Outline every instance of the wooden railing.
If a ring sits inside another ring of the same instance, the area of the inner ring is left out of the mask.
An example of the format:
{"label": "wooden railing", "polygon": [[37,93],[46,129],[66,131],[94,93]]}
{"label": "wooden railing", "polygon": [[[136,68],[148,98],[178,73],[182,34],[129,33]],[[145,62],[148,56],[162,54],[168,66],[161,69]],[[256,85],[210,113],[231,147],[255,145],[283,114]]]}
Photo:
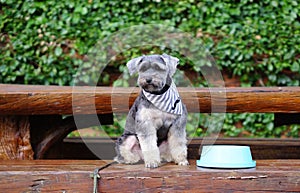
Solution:
{"label": "wooden railing", "polygon": [[[128,112],[129,107],[137,96],[139,92],[140,88],[123,88],[101,87],[82,87],[60,86],[48,86],[10,85],[0,84],[0,115],[44,115],[91,114],[108,114],[114,112]],[[233,87],[231,88],[178,88],[183,101],[187,106],[189,112],[202,112],[204,113],[211,112],[211,107],[214,107],[213,112],[227,112],[231,113],[254,112],[293,113],[300,112],[300,87],[253,87],[249,88]]]}

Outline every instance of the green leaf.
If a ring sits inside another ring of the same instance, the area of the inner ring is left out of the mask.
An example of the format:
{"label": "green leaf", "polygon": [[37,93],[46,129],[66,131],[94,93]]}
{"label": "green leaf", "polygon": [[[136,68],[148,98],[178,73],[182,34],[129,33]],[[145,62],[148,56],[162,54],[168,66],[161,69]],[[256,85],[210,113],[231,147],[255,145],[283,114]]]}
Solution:
{"label": "green leaf", "polygon": [[81,10],[81,14],[84,15],[86,15],[88,13],[88,9],[85,7],[84,6]]}
{"label": "green leaf", "polygon": [[277,7],[278,6],[278,2],[276,1],[271,1],[271,5],[274,7]]}
{"label": "green leaf", "polygon": [[55,55],[57,56],[61,56],[62,52],[63,52],[62,48],[58,46],[58,47],[55,48]]}
{"label": "green leaf", "polygon": [[300,70],[300,66],[298,62],[294,61],[291,67],[291,71],[295,72],[299,72]]}

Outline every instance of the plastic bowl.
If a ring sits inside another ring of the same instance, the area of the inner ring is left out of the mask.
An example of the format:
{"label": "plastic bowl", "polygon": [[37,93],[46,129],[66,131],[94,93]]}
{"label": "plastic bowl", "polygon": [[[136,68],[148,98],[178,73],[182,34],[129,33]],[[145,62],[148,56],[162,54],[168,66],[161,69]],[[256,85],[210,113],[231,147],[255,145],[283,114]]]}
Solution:
{"label": "plastic bowl", "polygon": [[201,154],[200,160],[197,160],[197,166],[201,167],[214,168],[229,168],[227,169],[234,168],[251,168],[256,167],[256,162],[252,160],[251,152],[249,146],[227,145],[206,145],[208,146],[203,146]]}

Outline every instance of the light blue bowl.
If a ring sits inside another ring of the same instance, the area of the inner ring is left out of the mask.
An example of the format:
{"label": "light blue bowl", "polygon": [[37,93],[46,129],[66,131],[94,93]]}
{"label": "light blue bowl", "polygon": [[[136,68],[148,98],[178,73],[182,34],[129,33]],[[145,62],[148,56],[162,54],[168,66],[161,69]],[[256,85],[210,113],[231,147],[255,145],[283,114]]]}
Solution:
{"label": "light blue bowl", "polygon": [[234,168],[232,169],[241,168],[251,168],[256,167],[256,162],[252,160],[251,152],[249,146],[227,145],[206,145],[208,146],[203,146],[200,158],[200,160],[197,160],[197,166],[201,167],[214,168],[229,168],[227,169]]}

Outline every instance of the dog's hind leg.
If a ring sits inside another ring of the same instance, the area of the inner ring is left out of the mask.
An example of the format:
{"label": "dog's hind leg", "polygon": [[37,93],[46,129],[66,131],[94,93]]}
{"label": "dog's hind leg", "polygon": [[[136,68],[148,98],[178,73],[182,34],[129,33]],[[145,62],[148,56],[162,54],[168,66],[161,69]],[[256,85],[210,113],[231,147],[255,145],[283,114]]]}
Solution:
{"label": "dog's hind leg", "polygon": [[170,150],[169,145],[167,141],[163,141],[159,146],[160,156],[161,160],[167,162],[171,162],[173,161],[172,157],[170,153]]}
{"label": "dog's hind leg", "polygon": [[129,135],[131,136],[127,136],[125,140],[119,145],[118,150],[118,154],[119,154],[115,159],[115,161],[119,162],[119,163],[134,164],[138,162],[142,159],[142,156],[140,146],[138,141],[135,135]]}

